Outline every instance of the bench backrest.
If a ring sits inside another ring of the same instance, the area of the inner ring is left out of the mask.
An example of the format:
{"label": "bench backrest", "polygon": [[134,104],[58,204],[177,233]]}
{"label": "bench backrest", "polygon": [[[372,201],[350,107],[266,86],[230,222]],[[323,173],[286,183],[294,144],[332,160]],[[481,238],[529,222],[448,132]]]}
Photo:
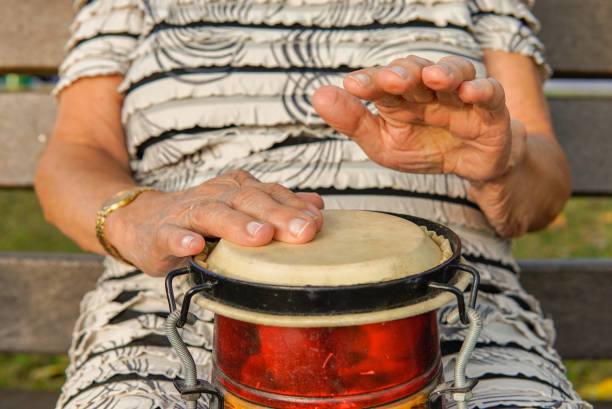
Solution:
{"label": "bench backrest", "polygon": [[[608,137],[612,124],[612,31],[612,2],[608,0],[538,0],[535,10],[543,25],[541,37],[548,48],[549,60],[557,74],[546,86],[557,135],[568,155],[573,175],[573,190],[576,195],[612,195],[612,138]],[[86,290],[91,288],[102,267],[99,256],[0,253],[0,320],[0,350],[19,351],[64,352],[68,347],[70,333],[78,308],[78,301]],[[609,312],[609,298],[612,293],[612,263],[608,260],[598,261],[576,260],[570,262],[532,261],[524,262],[523,280],[527,289],[542,301],[543,308],[555,318],[559,334],[558,349],[566,358],[583,358],[612,357],[612,345],[609,341],[612,316]],[[0,22],[0,72],[16,72],[28,74],[53,74],[61,60],[72,14],[70,0],[54,2],[52,7],[45,0],[4,0]],[[36,164],[52,127],[56,110],[52,97],[40,92],[0,93],[0,180],[0,188],[31,187]]]}

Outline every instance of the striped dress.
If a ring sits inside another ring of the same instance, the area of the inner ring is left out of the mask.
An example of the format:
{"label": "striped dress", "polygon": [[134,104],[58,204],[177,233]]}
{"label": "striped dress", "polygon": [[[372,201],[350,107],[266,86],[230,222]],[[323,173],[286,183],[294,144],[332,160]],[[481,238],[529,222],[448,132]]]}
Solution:
{"label": "striped dress", "polygon": [[[122,117],[132,169],[137,182],[171,192],[189,188],[230,169],[244,169],[263,181],[280,183],[293,190],[320,192],[327,208],[369,209],[416,215],[448,225],[462,237],[465,258],[481,271],[483,281],[479,308],[485,327],[466,375],[481,378],[469,405],[481,408],[508,407],[587,408],[567,380],[561,360],[553,347],[553,323],[542,315],[538,302],[521,288],[509,241],[497,236],[476,204],[466,199],[466,182],[453,175],[421,175],[397,172],[374,164],[353,141],[326,126],[310,105],[312,93],[321,85],[341,85],[344,74],[363,67],[386,64],[398,57],[414,54],[433,60],[453,54],[472,60],[480,77],[487,74],[481,60],[483,47],[527,54],[547,73],[541,44],[534,35],[539,24],[529,10],[532,1],[506,0],[92,0],[77,2],[68,55],[61,68],[56,93],[79,78],[115,73],[125,75],[119,90],[125,94]],[[70,351],[71,363],[57,408],[161,408],[184,407],[172,384],[173,377],[184,375],[162,332],[167,309],[162,279],[153,279],[109,257],[96,289],[84,296]],[[192,306],[200,321],[184,330],[183,337],[193,352],[201,378],[209,376],[211,366],[212,314]],[[445,378],[451,379],[456,355],[466,332],[461,324],[440,326]]]}

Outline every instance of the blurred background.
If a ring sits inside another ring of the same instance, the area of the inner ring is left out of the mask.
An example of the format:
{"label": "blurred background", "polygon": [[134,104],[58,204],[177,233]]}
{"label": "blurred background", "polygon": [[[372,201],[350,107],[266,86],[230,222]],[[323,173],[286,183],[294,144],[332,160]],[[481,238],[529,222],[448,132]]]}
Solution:
{"label": "blurred background", "polygon": [[[40,145],[29,157],[35,163],[46,141],[54,113],[48,94],[56,80],[55,72],[63,54],[61,46],[65,40],[72,11],[69,0],[37,1],[2,0],[3,9],[12,11],[0,14],[0,127],[0,135],[15,134],[16,130],[25,130]],[[547,93],[553,106],[566,97],[567,88],[556,87],[565,80],[579,80],[587,76],[604,84],[612,78],[612,57],[608,48],[612,41],[612,0],[539,0],[534,11],[543,24],[542,38],[546,45],[558,43],[549,56],[549,61],[555,69],[553,80],[547,84]],[[517,258],[612,258],[612,198],[588,194],[572,198],[563,212],[546,230],[527,235],[513,242]],[[11,153],[24,148],[19,138],[9,140],[0,156],[0,252],[38,252],[79,253],[80,249],[52,226],[46,223],[31,187],[31,174],[15,168],[21,165],[11,162],[15,156]],[[68,361],[66,356],[22,353],[4,353],[0,352],[0,389],[17,390],[58,391],[63,381],[63,373]],[[583,397],[589,400],[612,400],[612,360],[590,360],[586,361],[565,361],[570,379]],[[9,115],[14,104],[8,102],[7,95],[18,95],[42,102],[41,109],[24,116]],[[594,89],[582,96],[584,110],[593,110],[585,105],[604,98],[609,109],[612,93]],[[581,65],[574,65],[564,53],[585,54]],[[587,26],[590,31],[583,33],[572,28]],[[7,174],[13,174],[11,183],[1,180]],[[26,164],[24,169],[34,169],[34,164]],[[612,307],[602,305],[612,314]],[[6,310],[11,305],[1,305]],[[13,41],[19,35],[20,41]]]}

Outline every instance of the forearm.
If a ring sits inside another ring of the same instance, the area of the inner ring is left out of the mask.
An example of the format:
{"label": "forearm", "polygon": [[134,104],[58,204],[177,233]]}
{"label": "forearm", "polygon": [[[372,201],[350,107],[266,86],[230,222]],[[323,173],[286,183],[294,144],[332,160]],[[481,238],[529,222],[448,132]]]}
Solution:
{"label": "forearm", "polygon": [[532,132],[527,135],[522,156],[509,172],[495,180],[484,183],[471,182],[468,197],[481,207],[497,232],[506,237],[517,237],[526,232],[540,229],[546,226],[563,208],[571,192],[570,175],[565,156],[553,136]]}
{"label": "forearm", "polygon": [[35,181],[35,187],[46,218],[85,249],[102,253],[103,249],[96,239],[95,231],[96,213],[104,201],[119,191],[135,185],[131,175],[123,130],[120,119],[120,114],[123,98],[116,90],[122,79],[120,75],[90,78],[79,80],[61,93],[56,124],[49,143],[39,163]]}
{"label": "forearm", "polygon": [[50,222],[55,225],[65,234],[86,250],[101,253],[105,252],[96,237],[95,227],[96,223],[96,214],[104,201],[119,191],[132,187],[136,184],[125,167],[105,151],[98,148],[77,143],[65,142],[51,143],[41,160],[36,177],[35,187],[46,218]]}

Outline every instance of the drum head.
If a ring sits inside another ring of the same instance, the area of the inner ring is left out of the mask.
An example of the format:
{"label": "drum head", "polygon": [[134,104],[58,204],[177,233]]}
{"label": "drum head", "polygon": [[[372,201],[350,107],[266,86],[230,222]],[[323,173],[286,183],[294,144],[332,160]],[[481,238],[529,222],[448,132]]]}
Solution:
{"label": "drum head", "polygon": [[291,244],[275,241],[260,247],[246,247],[222,240],[218,244],[207,258],[208,269],[229,278],[263,284],[294,286],[333,286],[362,284],[393,280],[421,273],[442,263],[450,257],[452,253],[447,240],[434,240],[432,235],[411,221],[383,213],[349,210],[328,210],[324,213],[324,225],[313,241],[305,244]]}
{"label": "drum head", "polygon": [[332,210],[324,212],[324,227],[312,242],[298,245],[276,242],[260,247],[243,247],[221,240],[208,256],[196,257],[192,260],[193,284],[210,283],[214,284],[194,299],[198,304],[219,314],[244,321],[277,326],[331,326],[352,325],[397,319],[430,311],[452,300],[452,295],[428,288],[428,283],[432,281],[455,285],[462,290],[466,288],[470,278],[448,266],[459,258],[460,242],[456,235],[446,227],[426,220],[410,217],[400,217],[376,212]]}

